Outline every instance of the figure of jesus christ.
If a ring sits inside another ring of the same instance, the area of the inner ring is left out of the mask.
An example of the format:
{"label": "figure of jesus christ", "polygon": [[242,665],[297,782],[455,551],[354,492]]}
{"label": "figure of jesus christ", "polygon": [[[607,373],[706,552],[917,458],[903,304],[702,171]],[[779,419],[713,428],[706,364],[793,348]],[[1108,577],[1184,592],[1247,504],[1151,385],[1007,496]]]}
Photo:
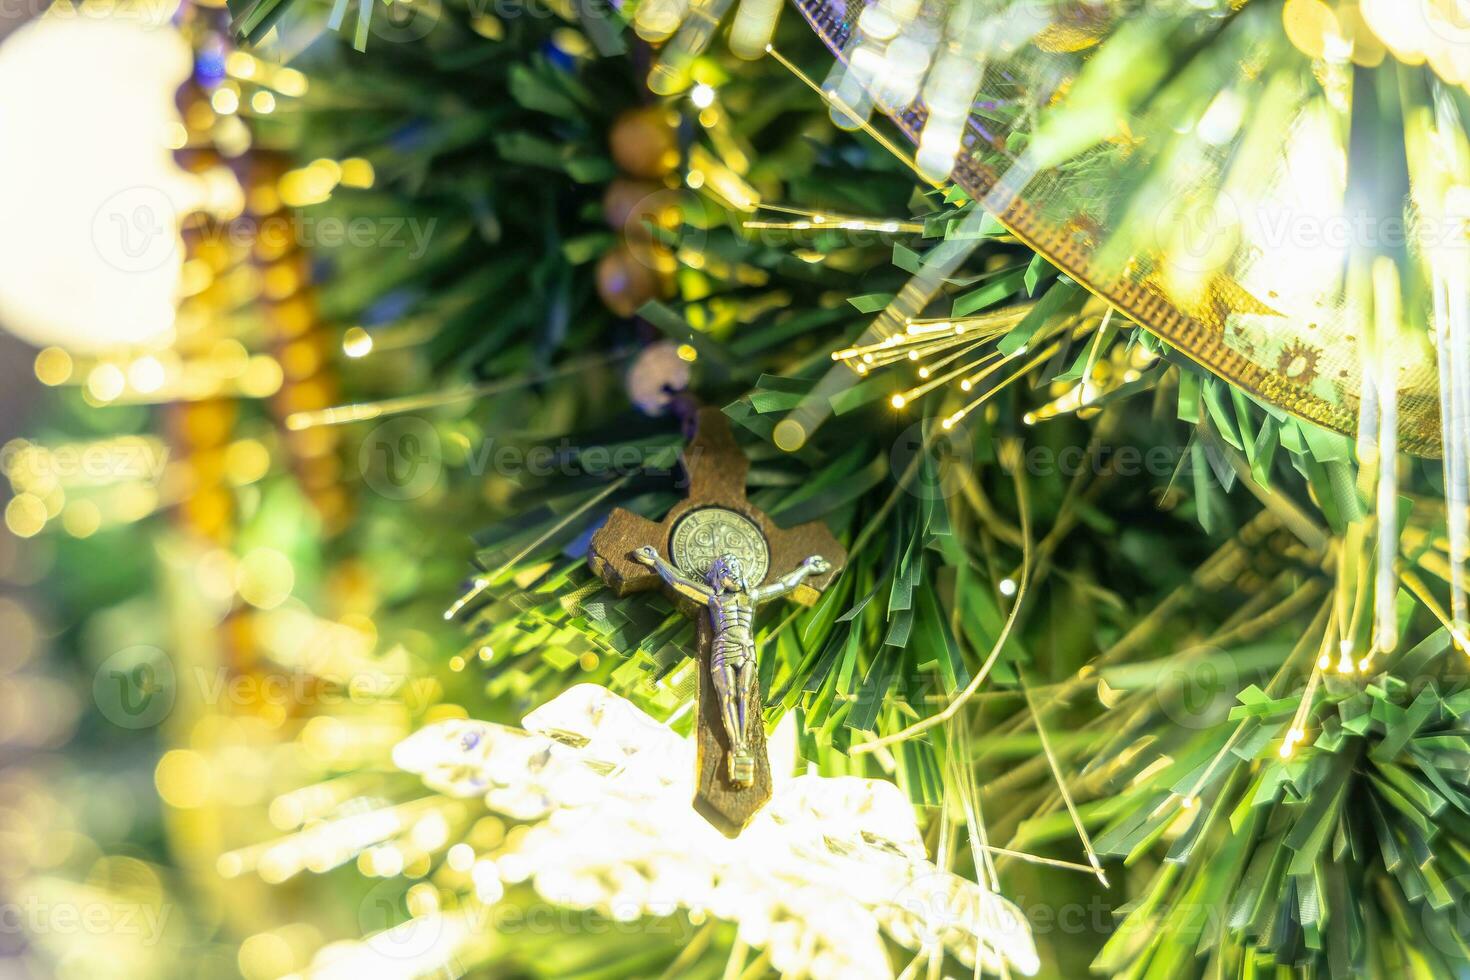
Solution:
{"label": "figure of jesus christ", "polygon": [[715,558],[703,581],[690,577],[662,557],[649,545],[635,551],[636,560],[654,569],[672,590],[707,609],[712,629],[710,674],[720,701],[721,717],[730,740],[729,773],[731,782],[744,787],[753,782],[755,765],[748,743],[747,705],[757,674],[757,655],[753,635],[753,613],[760,605],[790,593],[809,576],[825,574],[831,567],[822,556],[807,557],[798,568],[771,583],[752,589],[748,587],[739,556],[727,554]]}

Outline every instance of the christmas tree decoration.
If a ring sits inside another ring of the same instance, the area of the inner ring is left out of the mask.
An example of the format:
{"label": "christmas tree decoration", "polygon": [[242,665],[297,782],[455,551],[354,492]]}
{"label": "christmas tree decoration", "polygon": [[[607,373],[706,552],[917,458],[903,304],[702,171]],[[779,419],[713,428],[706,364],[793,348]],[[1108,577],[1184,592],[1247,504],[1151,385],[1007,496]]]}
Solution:
{"label": "christmas tree decoration", "polygon": [[[1008,4],[966,3],[898,7],[877,3],[858,11],[808,4],[803,11],[845,62],[823,86],[859,122],[876,108],[892,116],[918,143],[917,168],[931,180],[953,178],[1003,224],[1057,267],[1215,373],[1283,408],[1346,432],[1354,431],[1362,375],[1357,350],[1370,331],[1338,280],[1349,251],[1390,249],[1406,258],[1423,230],[1388,187],[1408,186],[1403,149],[1414,137],[1413,115],[1382,115],[1374,108],[1380,86],[1397,86],[1392,70],[1355,69],[1353,38],[1321,3],[1248,5],[1221,3],[1180,6],[1145,24],[1108,5],[1083,16],[1035,11],[1011,17]],[[1422,333],[1394,344],[1408,448],[1434,452],[1439,442],[1430,339]],[[1437,82],[1433,77],[1414,80],[1414,97],[1428,113]],[[1299,12],[1310,6],[1328,12],[1301,36]],[[1423,200],[1412,205],[1421,214],[1441,214],[1443,203]],[[1309,352],[1310,370],[1286,353],[1296,345]],[[851,87],[872,94],[868,104],[842,96]],[[1398,240],[1384,239],[1384,221],[1397,222]],[[1147,77],[1135,68],[1141,59],[1152,66]]]}
{"label": "christmas tree decoration", "polygon": [[[10,178],[0,190],[0,208],[9,223],[34,230],[24,238],[7,236],[0,257],[10,272],[0,290],[0,310],[7,330],[39,347],[55,346],[90,355],[125,348],[164,348],[172,337],[184,262],[180,230],[192,211],[237,215],[242,204],[237,182],[221,167],[188,174],[173,161],[170,150],[180,148],[184,131],[173,94],[190,73],[189,46],[167,22],[167,12],[141,5],[130,15],[104,19],[57,11],[15,32],[0,58],[1,164]],[[84,235],[91,248],[73,247]]]}
{"label": "christmas tree decoration", "polygon": [[745,497],[747,465],[721,412],[706,408],[697,415],[694,434],[681,457],[690,492],[657,525],[630,511],[614,510],[592,538],[589,549],[590,565],[621,596],[661,585],[679,606],[697,613],[699,626],[698,791],[693,805],[719,829],[733,838],[771,796],[771,776],[764,750],[764,731],[756,721],[762,705],[752,619],[760,605],[788,595],[809,605],[845,562],[845,551],[820,522],[781,530]]}
{"label": "christmas tree decoration", "polygon": [[[167,11],[173,27],[141,41],[95,3],[53,11],[118,32],[97,65],[162,44],[150,95],[61,84],[28,28],[0,50],[17,91],[91,92],[35,138],[38,161],[96,134],[92,165],[155,176],[201,214],[176,224],[164,331],[139,341],[120,293],[71,334],[38,333],[36,419],[0,455],[10,487],[0,544],[0,742],[22,762],[0,776],[0,891],[26,921],[0,936],[0,955],[34,976],[691,978],[992,976],[1458,976],[1470,960],[1460,914],[1467,896],[1467,509],[1463,305],[1466,71],[1450,5],[1288,0],[1029,4],[995,0],[779,4],[641,0],[618,7],[247,0]],[[12,244],[34,281],[0,285],[75,310],[52,274],[96,253],[89,219],[52,222],[30,205],[64,196],[72,166],[25,162]],[[77,128],[93,101],[116,117]],[[65,932],[75,910],[96,932]]]}
{"label": "christmas tree decoration", "polygon": [[664,185],[657,181],[618,177],[609,182],[602,203],[604,219],[610,229],[631,239],[651,241],[653,228],[649,219],[657,216],[650,213],[648,204],[666,198]]}
{"label": "christmas tree decoration", "polygon": [[[1098,968],[1109,973],[1133,962],[1167,970],[1194,943],[1213,968],[1237,973],[1252,947],[1269,951],[1277,962],[1318,966],[1343,976],[1361,962],[1373,973],[1402,973],[1416,960],[1427,975],[1450,976],[1465,953],[1465,937],[1454,906],[1463,899],[1463,806],[1467,785],[1450,760],[1465,747],[1463,683],[1443,692],[1431,681],[1416,695],[1392,677],[1363,687],[1312,683],[1300,694],[1253,687],[1242,694],[1238,725],[1190,745],[1161,783],[1175,779],[1176,795],[1158,798],[1160,809],[1145,819],[1113,821],[1101,834],[1098,846],[1114,854],[1132,853],[1152,831],[1169,823],[1169,874],[1159,874],[1148,886],[1151,907],[1170,911],[1158,916],[1139,908],[1130,914],[1099,956]],[[1458,654],[1442,630],[1400,659],[1422,667]],[[1374,922],[1396,935],[1397,944],[1367,942]],[[1364,901],[1350,900],[1357,883],[1371,878],[1380,884]],[[1188,857],[1210,853],[1211,875]],[[1435,855],[1427,864],[1415,864],[1414,853]],[[1184,902],[1166,896],[1192,895]]]}
{"label": "christmas tree decoration", "polygon": [[[793,776],[795,733],[788,723],[774,735],[774,799],[739,837],[727,841],[687,809],[694,745],[598,685],[572,687],[525,718],[524,729],[468,720],[445,721],[421,730],[394,748],[394,762],[446,797],[474,799],[525,828],[488,851],[463,842],[450,845],[451,863],[436,880],[438,917],[414,918],[415,929],[369,939],[354,949],[325,951],[308,976],[338,976],[347,964],[405,975],[453,962],[469,966],[459,947],[471,938],[452,924],[484,918],[516,885],[528,880],[543,900],[621,920],[678,914],[734,920],[742,943],[765,949],[772,969],[818,977],[892,977],[880,932],[920,955],[949,947],[966,966],[1034,975],[1038,964],[1028,925],[1015,905],[930,863],[911,808],[890,782],[849,777]],[[434,954],[398,963],[414,936]]]}
{"label": "christmas tree decoration", "polygon": [[631,366],[626,377],[626,384],[629,400],[646,415],[659,416],[668,410],[676,397],[688,387],[691,372],[690,364],[675,344],[664,341],[652,344],[643,349]]}
{"label": "christmas tree decoration", "polygon": [[675,169],[679,160],[679,152],[668,112],[660,107],[652,106],[628,110],[614,120],[608,133],[609,146],[613,161],[622,171],[631,177],[641,179],[653,179],[665,177]]}
{"label": "christmas tree decoration", "polygon": [[[1389,46],[1415,65],[1439,42],[1439,72],[1418,71],[1405,94],[1426,120],[1449,66],[1445,12],[1428,3],[1411,31],[1386,26],[1382,4],[1333,10],[1316,0],[1249,7],[1242,3],[1182,4],[1145,25],[1115,4],[1049,11],[983,0],[850,7],[813,0],[802,12],[841,60],[821,88],[838,125],[867,129],[874,109],[891,116],[918,146],[910,165],[932,185],[952,178],[998,222],[1059,269],[1220,376],[1277,406],[1344,432],[1355,430],[1364,370],[1356,353],[1369,332],[1358,320],[1337,273],[1351,250],[1386,250],[1419,263],[1442,237],[1444,201],[1424,199],[1446,182],[1421,178],[1408,213],[1383,188],[1409,186],[1403,156],[1357,160],[1349,177],[1349,131],[1382,127],[1410,139],[1416,114],[1370,110],[1376,93],[1398,85],[1390,65],[1382,71],[1383,31],[1396,38]],[[1420,333],[1393,345],[1409,449],[1438,455],[1441,436],[1435,414],[1436,381],[1429,336]],[[895,337],[914,315],[925,284],[880,318],[876,342]],[[1454,119],[1443,113],[1430,124],[1444,141],[1464,140]],[[1245,89],[1267,92],[1267,109],[1245,119]],[[690,8],[687,30],[724,10]],[[675,40],[660,63],[689,58]],[[1171,66],[1162,53],[1172,46],[1188,52]],[[1131,67],[1141,59],[1155,67],[1149,79]],[[1431,165],[1439,154],[1419,154],[1413,166]]]}
{"label": "christmas tree decoration", "polygon": [[630,317],[646,304],[660,297],[663,291],[658,271],[645,263],[634,249],[623,246],[605,253],[598,263],[596,269],[598,296],[610,311],[621,317]]}

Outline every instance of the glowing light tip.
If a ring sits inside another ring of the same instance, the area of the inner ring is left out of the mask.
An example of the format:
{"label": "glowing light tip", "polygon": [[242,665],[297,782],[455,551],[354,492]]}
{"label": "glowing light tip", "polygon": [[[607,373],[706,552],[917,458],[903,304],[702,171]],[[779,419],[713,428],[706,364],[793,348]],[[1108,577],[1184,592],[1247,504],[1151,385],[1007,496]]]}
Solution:
{"label": "glowing light tip", "polygon": [[1296,745],[1305,740],[1305,731],[1300,728],[1292,728],[1287,732],[1279,751],[1280,757],[1284,759],[1290,757],[1293,753]]}
{"label": "glowing light tip", "polygon": [[367,331],[360,327],[351,327],[345,332],[343,340],[343,352],[350,358],[361,358],[371,353],[374,346],[373,338]]}
{"label": "glowing light tip", "polygon": [[907,403],[903,394],[894,394],[891,399],[891,403],[894,408],[903,408]]}
{"label": "glowing light tip", "polygon": [[793,452],[799,449],[806,441],[806,430],[797,420],[787,418],[777,424],[773,432],[773,440],[778,448],[787,452]]}

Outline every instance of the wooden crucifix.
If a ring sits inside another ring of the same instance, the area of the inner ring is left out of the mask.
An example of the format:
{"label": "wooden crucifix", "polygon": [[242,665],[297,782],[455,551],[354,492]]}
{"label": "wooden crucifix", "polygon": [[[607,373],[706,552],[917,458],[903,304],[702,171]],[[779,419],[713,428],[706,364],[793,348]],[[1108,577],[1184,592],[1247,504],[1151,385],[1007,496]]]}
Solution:
{"label": "wooden crucifix", "polygon": [[658,523],[618,508],[591,539],[589,560],[593,568],[619,596],[662,587],[684,614],[697,616],[699,670],[697,736],[698,785],[694,808],[726,836],[735,838],[772,795],[772,780],[766,750],[752,616],[760,604],[785,595],[810,606],[846,561],[846,552],[820,520],[783,530],[747,500],[745,485],[748,465],[721,410],[706,407],[697,413],[695,431],[681,458],[689,484],[687,495]]}

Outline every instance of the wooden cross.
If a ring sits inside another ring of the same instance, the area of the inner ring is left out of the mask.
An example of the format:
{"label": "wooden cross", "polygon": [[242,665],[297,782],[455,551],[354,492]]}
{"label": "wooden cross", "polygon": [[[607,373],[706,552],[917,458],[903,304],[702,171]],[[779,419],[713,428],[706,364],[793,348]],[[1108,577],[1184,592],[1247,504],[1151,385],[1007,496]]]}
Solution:
{"label": "wooden cross", "polygon": [[[703,407],[697,414],[695,431],[681,458],[689,484],[687,497],[675,505],[659,523],[616,508],[590,541],[590,565],[619,596],[662,587],[684,614],[697,616],[699,668],[697,738],[698,785],[693,807],[726,836],[735,838],[772,795],[772,782],[761,715],[762,699],[758,681],[751,683],[745,707],[747,747],[755,765],[748,782],[737,782],[726,759],[732,748],[711,670],[715,631],[710,610],[694,593],[695,582],[701,586],[717,557],[737,555],[749,590],[786,595],[806,605],[812,604],[846,561],[846,552],[820,520],[783,530],[747,500],[745,486],[748,465],[721,410]],[[687,578],[682,587],[668,581],[650,563],[650,550],[672,560],[663,564],[671,576],[675,569]],[[808,561],[817,555],[826,561]]]}

